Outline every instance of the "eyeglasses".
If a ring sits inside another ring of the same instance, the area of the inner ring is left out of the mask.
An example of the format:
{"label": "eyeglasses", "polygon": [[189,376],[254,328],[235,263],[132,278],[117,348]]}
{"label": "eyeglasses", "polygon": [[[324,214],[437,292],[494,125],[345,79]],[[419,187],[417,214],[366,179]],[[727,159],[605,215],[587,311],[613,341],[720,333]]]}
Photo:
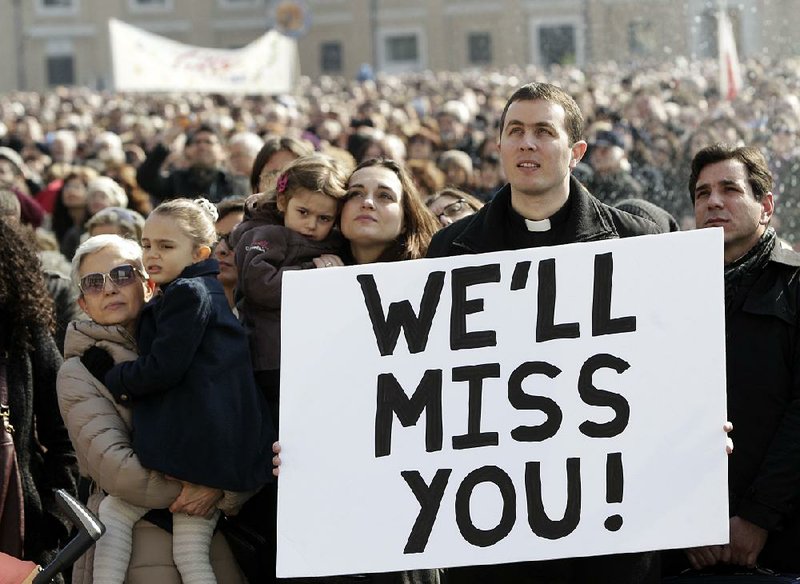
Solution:
{"label": "eyeglasses", "polygon": [[144,280],[144,274],[136,267],[128,264],[124,264],[111,269],[108,273],[90,273],[81,278],[79,287],[83,294],[95,295],[104,293],[106,282],[106,276],[118,288],[126,287],[136,282],[137,275]]}
{"label": "eyeglasses", "polygon": [[259,177],[259,189],[263,191],[274,181],[280,173],[280,169],[276,169],[278,170],[262,171]]}
{"label": "eyeglasses", "polygon": [[223,234],[221,233],[217,233],[217,241],[214,247],[221,242],[225,243],[229,250],[232,250],[233,248],[230,241],[231,232]]}
{"label": "eyeglasses", "polygon": [[443,209],[441,213],[437,214],[437,218],[441,220],[443,216],[449,217],[451,218],[459,214],[462,210],[466,201],[462,197],[456,201],[447,205]]}

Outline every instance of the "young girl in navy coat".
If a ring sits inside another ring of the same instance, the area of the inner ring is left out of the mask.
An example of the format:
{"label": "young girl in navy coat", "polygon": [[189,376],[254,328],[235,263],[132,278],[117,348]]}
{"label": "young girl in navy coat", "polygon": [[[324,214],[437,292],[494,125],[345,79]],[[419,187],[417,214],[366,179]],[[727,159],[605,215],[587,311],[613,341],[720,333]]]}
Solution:
{"label": "young girl in navy coat", "polygon": [[[143,308],[138,325],[137,340],[140,358],[113,366],[100,349],[82,359],[91,373],[102,381],[120,403],[129,403],[133,409],[133,446],[143,465],[187,483],[229,491],[252,491],[272,480],[271,446],[276,437],[268,406],[254,382],[245,331],[232,314],[217,276],[217,262],[209,258],[215,239],[216,208],[206,200],[176,199],[160,204],[146,220],[142,240],[145,270],[160,287],[160,294]],[[132,527],[148,510],[114,497],[105,497],[99,513],[109,530],[95,548],[95,582],[122,582],[130,556]],[[173,516],[173,557],[185,584],[216,583],[209,561],[209,545],[220,512],[216,510],[209,518],[176,512]]]}

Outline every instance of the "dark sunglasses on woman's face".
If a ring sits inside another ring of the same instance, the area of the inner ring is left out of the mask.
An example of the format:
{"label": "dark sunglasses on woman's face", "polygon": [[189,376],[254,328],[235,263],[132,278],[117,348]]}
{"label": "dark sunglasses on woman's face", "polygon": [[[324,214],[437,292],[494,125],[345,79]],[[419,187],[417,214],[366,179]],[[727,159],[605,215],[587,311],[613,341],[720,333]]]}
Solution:
{"label": "dark sunglasses on woman's face", "polygon": [[80,281],[80,288],[83,294],[95,295],[104,293],[106,282],[106,276],[118,288],[126,287],[136,282],[137,276],[144,279],[144,276],[140,270],[134,266],[128,264],[124,264],[111,269],[108,273],[91,273],[82,277]]}

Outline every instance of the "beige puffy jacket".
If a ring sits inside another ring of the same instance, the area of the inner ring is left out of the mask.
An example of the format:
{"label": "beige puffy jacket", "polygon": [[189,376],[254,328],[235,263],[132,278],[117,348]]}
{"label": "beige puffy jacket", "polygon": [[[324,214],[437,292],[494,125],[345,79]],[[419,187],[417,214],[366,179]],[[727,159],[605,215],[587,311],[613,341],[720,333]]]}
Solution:
{"label": "beige puffy jacket", "polygon": [[[117,404],[106,388],[88,372],[80,361],[80,355],[95,344],[109,351],[116,362],[131,360],[137,357],[135,341],[122,326],[102,326],[90,321],[73,321],[68,327],[65,342],[65,361],[59,372],[57,387],[60,409],[76,452],[81,474],[93,480],[100,489],[136,505],[149,508],[167,508],[180,493],[180,483],[166,480],[162,474],[142,467],[132,448],[130,438],[131,417],[129,409]],[[134,528],[133,551],[125,584],[181,584],[181,579],[172,560],[171,534],[141,519]],[[219,584],[245,584],[246,580],[241,573],[223,536],[218,532],[212,541],[211,560]],[[93,555],[91,551],[77,562],[73,569],[73,584],[91,584]],[[235,513],[248,496],[227,492],[219,507],[228,514]],[[91,496],[89,505],[95,512],[103,495],[98,494]]]}

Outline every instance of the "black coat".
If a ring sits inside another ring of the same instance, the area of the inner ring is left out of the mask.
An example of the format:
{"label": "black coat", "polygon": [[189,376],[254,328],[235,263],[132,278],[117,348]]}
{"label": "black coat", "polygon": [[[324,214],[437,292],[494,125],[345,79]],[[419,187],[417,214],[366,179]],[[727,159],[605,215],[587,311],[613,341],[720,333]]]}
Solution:
{"label": "black coat", "polygon": [[55,491],[60,488],[76,496],[77,460],[59,409],[56,392],[56,377],[62,361],[61,356],[49,332],[41,328],[33,329],[32,350],[27,351],[14,346],[8,350],[7,376],[11,422],[15,429],[13,436],[19,464],[24,495],[25,531],[24,558],[44,565],[52,560],[59,546],[65,543],[72,525],[56,504]]}
{"label": "black coat", "polygon": [[238,181],[225,171],[218,169],[207,177],[201,177],[194,168],[174,170],[167,175],[162,174],[161,167],[170,151],[162,145],[157,145],[149,154],[137,171],[137,181],[140,187],[150,194],[154,206],[166,200],[182,197],[194,198],[202,196],[215,203],[232,196],[246,196],[250,194],[247,189],[248,185]]}
{"label": "black coat", "polygon": [[187,267],[176,280],[163,287],[162,293],[145,305],[140,316],[137,335],[140,357],[134,361],[117,364],[105,377],[105,386],[121,401],[133,400],[133,446],[143,466],[197,484],[234,491],[248,491],[272,481],[271,447],[276,438],[267,404],[256,385],[252,370],[246,333],[231,311],[221,285],[217,280],[218,266],[216,260],[209,259]]}
{"label": "black coat", "polygon": [[64,349],[64,343],[67,327],[70,322],[81,319],[82,315],[78,303],[78,290],[69,278],[56,272],[50,271],[45,271],[45,282],[49,293],[54,303],[56,322],[56,329],[54,337],[60,353],[63,355]]}
{"label": "black coat", "polygon": [[[524,584],[554,583],[635,584],[660,582],[658,558],[654,552],[559,560],[546,562],[527,562],[488,566],[475,566],[450,569],[447,576],[447,584],[481,584],[490,582]],[[506,185],[480,211],[449,226],[435,234],[428,251],[428,258],[518,249],[512,240],[511,227],[514,223],[510,204],[511,192],[510,186]],[[605,205],[590,194],[575,178],[571,177],[569,198],[570,210],[560,237],[553,245],[658,233],[658,227],[647,220]]]}
{"label": "black coat", "polygon": [[745,288],[727,309],[726,320],[727,399],[729,418],[733,423],[734,451],[729,458],[730,513],[741,517],[769,531],[767,544],[758,561],[760,565],[784,571],[800,572],[800,515],[797,508],[800,495],[800,345],[798,341],[800,310],[800,254],[776,246],[766,266],[750,288]]}
{"label": "black coat", "polygon": [[[510,209],[511,188],[507,184],[480,211],[453,224],[435,234],[429,247],[428,257],[440,257],[516,249],[510,239],[509,228],[511,224]],[[572,206],[561,240],[553,244],[562,244],[611,239],[639,235],[660,233],[658,227],[649,221],[604,204],[591,195],[575,178],[570,179],[570,202]]]}

